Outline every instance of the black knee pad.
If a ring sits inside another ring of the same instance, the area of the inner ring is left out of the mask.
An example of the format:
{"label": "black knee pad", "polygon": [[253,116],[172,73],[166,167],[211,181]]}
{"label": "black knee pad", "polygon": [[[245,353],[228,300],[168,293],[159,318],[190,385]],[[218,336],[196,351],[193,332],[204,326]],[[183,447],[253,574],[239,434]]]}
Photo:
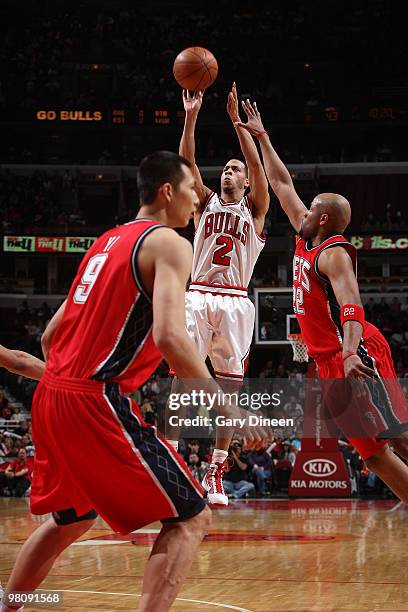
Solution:
{"label": "black knee pad", "polygon": [[80,522],[86,520],[91,520],[96,519],[98,515],[95,510],[91,510],[84,515],[78,516],[74,508],[71,508],[51,513],[56,524],[61,526],[65,526],[73,523]]}

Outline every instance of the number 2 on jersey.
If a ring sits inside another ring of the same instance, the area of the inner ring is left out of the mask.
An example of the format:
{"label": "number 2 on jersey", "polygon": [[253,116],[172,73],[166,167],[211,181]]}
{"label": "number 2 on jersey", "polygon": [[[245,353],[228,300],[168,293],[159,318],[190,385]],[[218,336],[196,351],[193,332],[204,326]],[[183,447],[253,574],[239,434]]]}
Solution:
{"label": "number 2 on jersey", "polygon": [[217,265],[230,266],[231,256],[228,255],[232,250],[234,246],[232,238],[229,236],[220,235],[216,240],[216,244],[221,248],[216,249],[213,255],[212,263]]}
{"label": "number 2 on jersey", "polygon": [[84,271],[80,282],[77,286],[73,297],[73,301],[78,304],[84,304],[88,298],[91,291],[108,257],[108,253],[94,255],[89,261]]}
{"label": "number 2 on jersey", "polygon": [[293,287],[293,308],[295,313],[303,315],[305,313],[303,305],[304,298],[303,289],[300,287]]}

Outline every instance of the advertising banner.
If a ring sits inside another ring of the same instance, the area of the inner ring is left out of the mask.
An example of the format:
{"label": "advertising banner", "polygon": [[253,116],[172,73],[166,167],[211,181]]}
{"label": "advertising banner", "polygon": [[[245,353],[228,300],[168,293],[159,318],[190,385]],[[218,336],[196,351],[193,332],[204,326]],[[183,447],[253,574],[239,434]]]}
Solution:
{"label": "advertising banner", "polygon": [[65,237],[49,236],[3,236],[3,252],[26,253],[85,253],[96,240],[98,238],[86,236],[74,237],[69,236]]}
{"label": "advertising banner", "polygon": [[35,237],[31,236],[3,236],[3,250],[6,252],[22,252],[20,253],[35,252]]}
{"label": "advertising banner", "polygon": [[350,237],[351,244],[358,250],[404,250],[408,248],[408,236],[386,237],[381,235],[365,236],[354,235]]}
{"label": "advertising banner", "polygon": [[340,451],[330,452],[320,452],[316,450],[315,452],[299,452],[290,477],[288,492],[289,496],[314,497],[350,497],[351,491],[350,479],[347,470],[343,455]]}

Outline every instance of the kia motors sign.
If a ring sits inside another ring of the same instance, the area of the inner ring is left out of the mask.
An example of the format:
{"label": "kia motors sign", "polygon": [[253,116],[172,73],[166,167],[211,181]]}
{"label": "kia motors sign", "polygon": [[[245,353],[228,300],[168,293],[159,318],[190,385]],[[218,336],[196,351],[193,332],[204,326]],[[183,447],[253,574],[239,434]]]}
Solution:
{"label": "kia motors sign", "polygon": [[307,475],[317,477],[327,477],[332,475],[336,472],[337,468],[336,463],[328,459],[322,458],[314,459],[307,461],[303,464],[303,470]]}
{"label": "kia motors sign", "polygon": [[350,481],[343,456],[340,451],[326,452],[322,452],[318,450],[308,452],[301,450],[297,455],[295,464],[290,477],[288,492],[289,496],[302,497],[349,497],[351,492]]}

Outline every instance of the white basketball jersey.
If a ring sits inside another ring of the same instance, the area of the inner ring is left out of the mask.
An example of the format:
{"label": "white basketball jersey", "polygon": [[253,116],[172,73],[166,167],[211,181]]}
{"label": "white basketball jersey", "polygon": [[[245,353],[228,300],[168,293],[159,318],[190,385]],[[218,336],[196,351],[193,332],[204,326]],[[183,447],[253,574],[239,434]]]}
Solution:
{"label": "white basketball jersey", "polygon": [[202,215],[195,235],[192,273],[191,278],[192,283],[203,283],[207,284],[232,287],[247,288],[251,278],[256,261],[265,244],[265,240],[256,233],[254,224],[247,197],[243,197],[238,203],[224,203],[217,194],[212,193]]}

